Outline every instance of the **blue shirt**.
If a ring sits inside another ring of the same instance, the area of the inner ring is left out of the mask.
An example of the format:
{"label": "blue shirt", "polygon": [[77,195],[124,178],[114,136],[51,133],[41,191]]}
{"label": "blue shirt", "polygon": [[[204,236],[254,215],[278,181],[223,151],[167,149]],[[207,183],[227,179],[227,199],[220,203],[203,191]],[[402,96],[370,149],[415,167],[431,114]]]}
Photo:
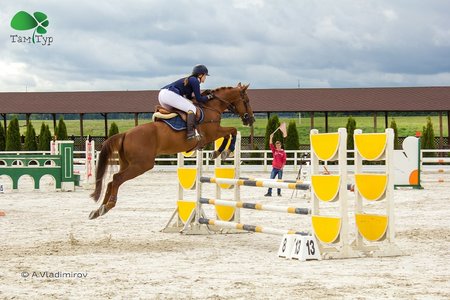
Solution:
{"label": "blue shirt", "polygon": [[190,100],[192,100],[194,95],[196,100],[199,102],[206,103],[208,100],[207,96],[202,96],[200,90],[200,83],[197,77],[192,76],[188,78],[188,82],[187,85],[184,84],[185,78],[182,78],[178,80],[163,87],[162,89],[167,89],[176,93]]}

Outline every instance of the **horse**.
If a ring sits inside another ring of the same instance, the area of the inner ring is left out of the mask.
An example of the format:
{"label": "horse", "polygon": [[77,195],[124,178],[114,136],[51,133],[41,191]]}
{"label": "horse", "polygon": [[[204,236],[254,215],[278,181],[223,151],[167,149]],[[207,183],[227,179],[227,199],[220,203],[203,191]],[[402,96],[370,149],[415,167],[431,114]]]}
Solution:
{"label": "horse", "polygon": [[224,149],[231,135],[232,142],[229,150],[234,151],[234,143],[236,139],[237,129],[233,127],[221,127],[220,123],[223,112],[227,110],[239,115],[243,124],[252,126],[255,120],[247,93],[248,85],[239,84],[235,87],[222,87],[211,91],[213,98],[201,106],[204,113],[203,123],[197,124],[197,129],[200,134],[200,138],[186,140],[186,131],[174,131],[164,122],[156,121],[140,125],[121,133],[112,136],[103,143],[97,164],[95,191],[90,195],[97,203],[102,193],[103,181],[107,167],[118,154],[120,168],[118,172],[113,175],[112,181],[108,183],[102,203],[99,208],[90,212],[89,219],[94,219],[105,214],[116,205],[119,187],[125,182],[134,178],[153,168],[155,163],[155,158],[159,155],[175,154],[180,152],[184,152],[203,147],[221,137],[224,138],[222,145],[214,154],[212,158],[218,157]]}

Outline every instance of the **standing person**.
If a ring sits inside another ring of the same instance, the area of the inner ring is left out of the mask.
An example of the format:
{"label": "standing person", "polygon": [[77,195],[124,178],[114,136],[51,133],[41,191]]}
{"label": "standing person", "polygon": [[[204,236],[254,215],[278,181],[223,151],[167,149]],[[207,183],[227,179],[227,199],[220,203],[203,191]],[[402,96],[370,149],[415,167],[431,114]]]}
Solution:
{"label": "standing person", "polygon": [[183,111],[187,113],[187,139],[193,139],[196,135],[195,127],[196,111],[196,107],[191,101],[194,97],[197,102],[205,103],[213,97],[212,93],[206,96],[202,96],[200,90],[200,84],[205,82],[207,76],[209,76],[207,67],[203,65],[196,65],[193,69],[191,75],[180,79],[165,86],[160,91],[158,97],[159,102],[164,108],[169,109],[173,107]]}
{"label": "standing person", "polygon": [[[286,154],[282,146],[280,141],[275,141],[275,147],[272,142],[274,133],[273,132],[270,136],[269,145],[272,152],[273,156],[272,166],[273,168],[271,172],[270,178],[273,179],[278,175],[278,179],[282,179],[283,171],[283,169],[286,163]],[[267,197],[272,196],[272,188],[269,188],[267,193],[263,196]],[[281,197],[281,190],[279,187],[277,190],[277,195]]]}

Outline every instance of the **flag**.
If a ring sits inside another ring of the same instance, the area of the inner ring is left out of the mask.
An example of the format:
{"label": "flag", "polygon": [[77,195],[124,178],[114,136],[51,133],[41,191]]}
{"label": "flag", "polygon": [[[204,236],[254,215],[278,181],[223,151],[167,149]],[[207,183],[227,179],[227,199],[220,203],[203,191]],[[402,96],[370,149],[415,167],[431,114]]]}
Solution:
{"label": "flag", "polygon": [[283,138],[286,138],[287,136],[287,132],[286,123],[284,122],[282,123],[281,124],[279,128],[283,135]]}

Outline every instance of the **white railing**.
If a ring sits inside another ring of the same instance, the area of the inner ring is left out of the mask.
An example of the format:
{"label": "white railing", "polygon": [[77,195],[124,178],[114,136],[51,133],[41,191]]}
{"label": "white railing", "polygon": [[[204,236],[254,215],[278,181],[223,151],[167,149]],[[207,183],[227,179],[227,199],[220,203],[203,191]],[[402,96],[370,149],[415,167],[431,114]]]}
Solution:
{"label": "white railing", "polygon": [[[420,154],[421,170],[421,174],[434,174],[435,178],[426,178],[422,177],[421,180],[422,183],[438,183],[449,182],[450,180],[449,173],[450,175],[450,149],[433,150],[423,149]],[[429,153],[434,153],[433,157],[423,157]]]}
{"label": "white railing", "polygon": [[[450,149],[438,149],[440,150],[435,149],[431,150],[427,149],[423,149],[421,150],[420,159],[423,166],[423,163],[430,163],[437,164],[450,163]],[[426,153],[434,153],[433,157],[424,157],[425,152]]]}
{"label": "white railing", "polygon": [[[269,171],[271,168],[272,158],[272,154],[270,150],[241,150],[241,165],[246,168],[256,171]],[[430,150],[426,149],[422,149],[420,155],[421,169],[422,171],[433,170],[437,167],[450,171],[450,149],[436,149]],[[284,170],[291,171],[299,171],[300,165],[304,166],[310,164],[309,150],[286,150],[287,156],[287,164]],[[162,170],[171,170],[176,168],[177,159],[175,155],[172,157],[156,157],[157,169]],[[42,154],[49,155],[50,151],[1,151],[2,154]],[[74,162],[77,164],[84,164],[85,160],[85,151],[74,151]],[[206,170],[214,166],[214,161],[208,159],[213,151],[203,151]],[[434,157],[424,157],[424,153],[433,153]],[[352,169],[352,158],[348,158],[349,168]],[[195,162],[195,158],[186,158],[187,163],[190,161]],[[162,165],[161,162],[171,163],[169,165]],[[354,150],[349,150],[347,154],[354,153]],[[334,170],[334,166],[330,165],[330,170]],[[260,157],[251,157],[253,156],[262,156]],[[372,166],[376,169],[378,166]],[[252,163],[253,162],[258,162],[258,164]]]}

